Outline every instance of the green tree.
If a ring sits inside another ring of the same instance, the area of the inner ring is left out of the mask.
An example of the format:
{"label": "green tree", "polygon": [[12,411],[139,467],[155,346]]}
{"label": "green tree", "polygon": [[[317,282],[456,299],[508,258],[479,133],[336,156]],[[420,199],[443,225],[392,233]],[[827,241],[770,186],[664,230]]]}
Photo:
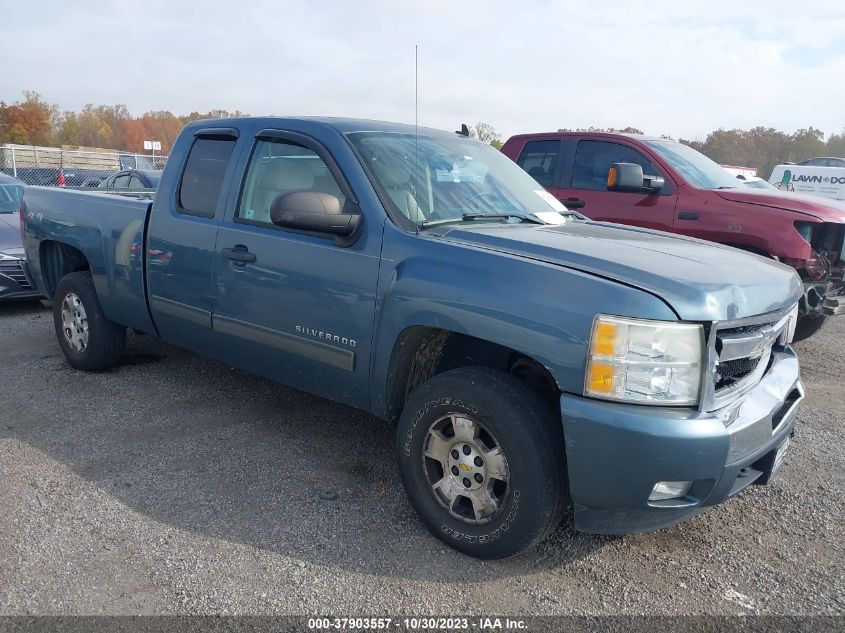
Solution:
{"label": "green tree", "polygon": [[841,157],[845,158],[845,128],[838,134],[832,134],[826,144],[826,154],[830,156]]}
{"label": "green tree", "polygon": [[500,149],[503,144],[503,141],[501,137],[492,125],[482,122],[478,122],[473,126],[469,127],[470,137],[477,139],[482,142],[492,145],[497,149]]}

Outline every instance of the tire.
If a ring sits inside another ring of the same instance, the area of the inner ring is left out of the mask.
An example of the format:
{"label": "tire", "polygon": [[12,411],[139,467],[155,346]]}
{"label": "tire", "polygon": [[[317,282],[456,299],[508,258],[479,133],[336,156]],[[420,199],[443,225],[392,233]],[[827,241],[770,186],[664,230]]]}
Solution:
{"label": "tire", "polygon": [[58,283],[53,300],[53,318],[58,342],[68,362],[75,368],[90,371],[99,371],[113,367],[120,362],[125,344],[126,328],[107,320],[100,304],[90,272],[74,272],[63,277]]}
{"label": "tire", "polygon": [[799,318],[796,327],[793,342],[800,342],[819,332],[827,321],[829,317],[821,316],[812,316],[809,315]]}
{"label": "tire", "polygon": [[[430,531],[448,545],[466,554],[483,559],[499,559],[517,555],[531,549],[557,527],[568,505],[564,447],[560,420],[542,399],[514,376],[493,369],[469,367],[452,370],[435,376],[416,390],[407,401],[397,428],[397,456],[400,474],[411,504]],[[495,504],[477,508],[466,493],[467,481],[472,488],[469,492],[478,499],[495,500]],[[497,447],[504,455],[504,459],[494,458]],[[447,507],[451,498],[450,493],[455,493],[451,512]],[[469,447],[470,453],[464,454],[464,445]],[[431,482],[439,482],[436,492]],[[475,458],[482,458],[480,468]]]}

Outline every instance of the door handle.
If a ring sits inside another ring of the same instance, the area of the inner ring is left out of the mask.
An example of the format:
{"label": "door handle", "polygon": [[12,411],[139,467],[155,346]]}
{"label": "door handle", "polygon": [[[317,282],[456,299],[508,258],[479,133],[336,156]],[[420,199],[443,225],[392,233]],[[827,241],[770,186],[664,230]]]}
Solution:
{"label": "door handle", "polygon": [[699,220],[699,213],[695,212],[686,211],[682,211],[678,213],[678,219],[683,220]]}
{"label": "door handle", "polygon": [[220,251],[222,256],[235,262],[242,265],[248,263],[255,262],[258,257],[254,254],[249,252],[246,246],[239,244],[232,248],[224,248]]}
{"label": "door handle", "polygon": [[584,208],[586,205],[585,201],[575,198],[570,197],[570,198],[561,199],[560,201],[569,209],[575,209]]}

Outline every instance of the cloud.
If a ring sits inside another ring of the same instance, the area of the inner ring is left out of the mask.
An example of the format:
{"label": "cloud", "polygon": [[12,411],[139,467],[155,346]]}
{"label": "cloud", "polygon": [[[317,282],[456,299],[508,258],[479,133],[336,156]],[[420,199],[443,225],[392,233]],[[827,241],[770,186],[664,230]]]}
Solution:
{"label": "cloud", "polygon": [[219,108],[262,114],[302,114],[356,116],[411,122],[414,117],[414,44],[419,44],[420,123],[453,130],[461,122],[489,121],[503,134],[568,127],[633,125],[651,133],[698,138],[712,129],[764,125],[790,130],[811,125],[833,133],[845,126],[839,106],[845,97],[845,60],[841,36],[845,29],[845,5],[807,7],[777,0],[737,10],[736,2],[715,1],[707,3],[649,2],[559,3],[548,1],[389,2],[382,0],[355,2],[164,2],[133,3],[104,1],[75,3],[45,2],[37,14],[21,3],[5,8],[0,40],[4,71],[0,77],[0,99],[13,100],[30,87],[69,110],[89,103],[125,103],[133,113],[165,108],[178,113]]}

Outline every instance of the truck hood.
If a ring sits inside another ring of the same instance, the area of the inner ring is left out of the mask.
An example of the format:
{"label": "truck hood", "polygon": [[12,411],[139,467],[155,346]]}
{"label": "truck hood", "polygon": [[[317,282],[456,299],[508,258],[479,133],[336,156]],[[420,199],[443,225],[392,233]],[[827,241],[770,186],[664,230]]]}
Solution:
{"label": "truck hood", "polygon": [[19,212],[11,213],[0,213],[0,253],[17,255],[23,252],[19,222]]}
{"label": "truck hood", "polygon": [[735,189],[715,190],[715,193],[725,200],[774,208],[793,212],[814,217],[824,222],[845,224],[845,203],[835,200],[814,195],[789,192],[743,189]]}
{"label": "truck hood", "polygon": [[560,226],[516,225],[463,225],[445,229],[441,236],[444,240],[558,265],[602,277],[644,290],[664,300],[681,319],[692,321],[720,321],[760,315],[794,305],[802,294],[801,280],[793,269],[756,255],[690,238],[681,238],[664,233],[633,227],[594,222],[568,221]]}

